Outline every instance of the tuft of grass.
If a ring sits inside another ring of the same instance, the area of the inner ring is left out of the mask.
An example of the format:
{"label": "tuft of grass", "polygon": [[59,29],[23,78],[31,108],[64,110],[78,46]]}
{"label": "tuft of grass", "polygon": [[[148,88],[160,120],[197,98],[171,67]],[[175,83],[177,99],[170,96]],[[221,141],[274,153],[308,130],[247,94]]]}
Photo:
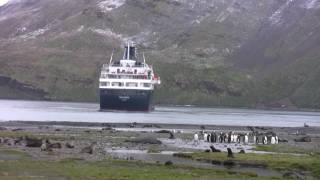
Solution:
{"label": "tuft of grass", "polygon": [[15,160],[27,160],[31,157],[25,152],[20,150],[11,149],[8,149],[3,147],[1,147],[0,152],[0,161]]}
{"label": "tuft of grass", "polygon": [[149,153],[160,153],[161,151],[157,145],[153,145],[149,146],[147,153],[148,152]]}
{"label": "tuft of grass", "polygon": [[13,155],[26,156],[28,155],[24,152],[19,150],[7,149],[0,149],[0,154]]}

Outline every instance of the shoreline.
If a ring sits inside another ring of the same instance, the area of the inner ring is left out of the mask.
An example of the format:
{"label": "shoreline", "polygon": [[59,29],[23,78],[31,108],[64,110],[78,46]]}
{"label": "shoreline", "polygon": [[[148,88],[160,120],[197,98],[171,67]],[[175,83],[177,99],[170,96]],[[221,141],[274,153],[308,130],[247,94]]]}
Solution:
{"label": "shoreline", "polygon": [[[201,124],[198,125],[194,124],[189,124],[153,123],[144,123],[130,122],[124,123],[102,122],[97,122],[63,121],[26,121],[13,120],[9,121],[0,121],[0,126],[3,125],[12,126],[16,125],[18,126],[22,124],[24,125],[28,125],[32,126],[41,125],[65,126],[88,127],[103,127],[126,128],[143,128],[166,129],[178,129],[201,130],[228,130],[249,131],[253,128],[262,129],[269,129],[269,130],[273,129],[276,131],[291,131],[289,132],[300,130],[306,131],[309,133],[316,132],[320,131],[320,126],[311,126],[307,127],[301,126],[294,127],[278,126],[249,126],[227,125],[223,125]],[[134,127],[131,126],[134,124]]]}
{"label": "shoreline", "polygon": [[[206,108],[225,109],[235,109],[254,110],[268,111],[272,111],[295,112],[320,112],[320,109],[301,108],[295,107],[297,108],[278,108],[274,107],[256,108],[243,106],[239,107],[233,106],[225,106],[205,105],[196,105],[188,104],[184,105],[174,104],[154,104],[155,107],[182,107],[189,108],[187,107],[198,108]],[[8,101],[24,101],[29,102],[27,101],[36,102],[43,102],[70,103],[76,103],[95,104],[99,105],[99,101],[85,102],[86,101],[77,101],[49,100],[43,100],[23,99],[0,99],[1,102],[1,100]]]}

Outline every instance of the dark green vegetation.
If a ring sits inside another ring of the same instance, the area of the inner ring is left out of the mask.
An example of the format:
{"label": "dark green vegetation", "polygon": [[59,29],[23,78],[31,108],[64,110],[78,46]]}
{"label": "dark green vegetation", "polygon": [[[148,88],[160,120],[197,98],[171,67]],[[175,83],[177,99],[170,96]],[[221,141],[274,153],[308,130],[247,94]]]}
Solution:
{"label": "dark green vegetation", "polygon": [[[233,178],[242,179],[257,179],[256,175],[253,173],[240,172],[240,173],[224,170],[211,169],[172,165],[168,166],[157,164],[153,164],[131,161],[126,161],[106,159],[106,160],[94,162],[85,161],[80,159],[66,159],[58,161],[32,160],[27,155],[22,152],[13,150],[0,150],[0,173],[1,179],[89,179],[148,179],[192,179],[196,178],[207,179],[235,179]],[[9,156],[15,156],[15,159],[7,159],[3,160],[2,157],[6,157]],[[265,177],[261,177],[259,179],[272,179]]]}
{"label": "dark green vegetation", "polygon": [[304,154],[305,155],[282,154],[235,154],[235,158],[228,158],[226,153],[204,153],[200,153],[184,154],[176,154],[176,156],[197,160],[212,161],[216,164],[228,164],[244,166],[257,167],[263,167],[276,170],[283,171],[309,172],[315,177],[320,178],[320,158],[319,154],[310,155]]}
{"label": "dark green vegetation", "polygon": [[[319,16],[319,3],[309,0],[292,2],[288,0],[241,0],[237,1],[229,0],[184,1],[166,0],[141,0],[127,1],[121,6],[110,11],[98,7],[99,0],[87,1],[69,0],[65,1],[47,0],[24,0],[17,4],[0,7],[0,74],[11,78],[12,82],[5,82],[0,79],[0,98],[47,99],[73,101],[98,101],[97,82],[100,66],[108,61],[111,51],[115,50],[115,58],[121,58],[120,46],[122,42],[128,39],[136,41],[139,45],[139,50],[146,53],[147,61],[152,64],[162,79],[162,84],[156,91],[155,102],[165,104],[185,104],[271,108],[320,108],[320,77]],[[115,7],[111,3],[105,7]]]}
{"label": "dark green vegetation", "polygon": [[313,147],[309,145],[310,146],[304,146],[300,144],[298,147],[298,145],[282,144],[279,144],[275,145],[257,145],[254,149],[254,150],[259,151],[271,152],[282,153],[289,153],[306,154],[311,154],[313,153],[320,154],[320,150],[318,145],[317,147],[316,145]]}

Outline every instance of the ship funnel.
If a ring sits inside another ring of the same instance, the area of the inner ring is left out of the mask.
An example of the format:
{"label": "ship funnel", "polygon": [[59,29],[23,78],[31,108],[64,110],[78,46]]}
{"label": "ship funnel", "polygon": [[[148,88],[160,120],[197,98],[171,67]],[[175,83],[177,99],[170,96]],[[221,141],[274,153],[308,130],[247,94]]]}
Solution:
{"label": "ship funnel", "polygon": [[132,42],[128,42],[125,46],[125,51],[123,57],[124,60],[136,60],[136,48],[134,43]]}

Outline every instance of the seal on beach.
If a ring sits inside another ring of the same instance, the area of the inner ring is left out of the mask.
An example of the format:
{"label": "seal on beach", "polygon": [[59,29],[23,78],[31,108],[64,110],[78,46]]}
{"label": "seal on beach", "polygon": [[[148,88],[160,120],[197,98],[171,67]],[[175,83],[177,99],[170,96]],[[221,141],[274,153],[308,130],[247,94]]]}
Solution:
{"label": "seal on beach", "polygon": [[212,145],[211,144],[210,148],[212,152],[221,152],[221,150],[217,149]]}
{"label": "seal on beach", "polygon": [[71,143],[67,142],[66,141],[65,147],[67,148],[71,148],[69,149],[76,147],[74,145],[74,141],[70,142]]}
{"label": "seal on beach", "polygon": [[232,152],[231,148],[227,148],[228,155],[226,156],[229,158],[234,158],[233,152]]}
{"label": "seal on beach", "polygon": [[84,153],[93,154],[95,147],[97,143],[95,142],[93,142],[90,146],[84,147],[81,151],[81,153]]}

